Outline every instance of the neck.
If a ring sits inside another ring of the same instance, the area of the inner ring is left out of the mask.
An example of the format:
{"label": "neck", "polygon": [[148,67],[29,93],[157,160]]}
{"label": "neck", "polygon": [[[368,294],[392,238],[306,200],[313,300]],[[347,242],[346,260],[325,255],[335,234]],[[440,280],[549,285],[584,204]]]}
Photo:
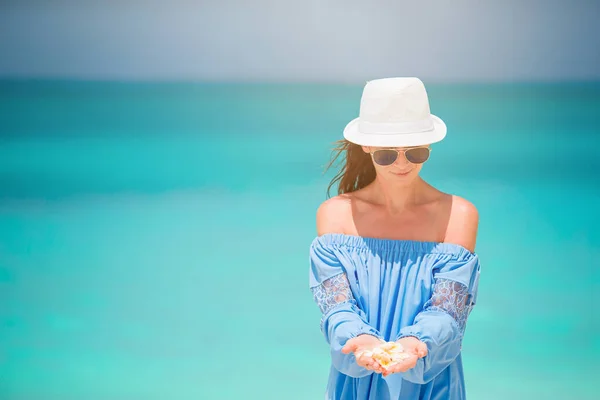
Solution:
{"label": "neck", "polygon": [[390,215],[396,215],[401,213],[419,203],[422,196],[427,185],[419,176],[410,182],[402,183],[393,183],[377,177],[373,183],[373,193],[375,202],[384,206]]}

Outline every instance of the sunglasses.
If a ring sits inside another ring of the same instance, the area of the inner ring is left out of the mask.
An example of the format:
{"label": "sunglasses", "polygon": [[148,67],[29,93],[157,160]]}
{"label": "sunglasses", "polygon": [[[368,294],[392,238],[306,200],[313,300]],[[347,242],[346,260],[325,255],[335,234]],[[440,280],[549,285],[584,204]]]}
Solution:
{"label": "sunglasses", "polygon": [[393,164],[398,158],[400,153],[403,153],[406,160],[413,164],[421,164],[428,160],[431,149],[428,147],[411,147],[413,148],[401,149],[380,149],[370,152],[375,163],[381,166],[388,166]]}

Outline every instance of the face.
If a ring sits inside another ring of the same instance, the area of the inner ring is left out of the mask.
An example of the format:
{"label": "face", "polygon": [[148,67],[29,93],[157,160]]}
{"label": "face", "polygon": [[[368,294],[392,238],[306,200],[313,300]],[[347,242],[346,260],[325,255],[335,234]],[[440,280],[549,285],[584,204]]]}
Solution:
{"label": "face", "polygon": [[371,147],[363,146],[363,151],[370,154],[374,165],[378,175],[382,177],[409,180],[417,176],[423,164],[429,157],[430,145],[397,148],[383,147]]}

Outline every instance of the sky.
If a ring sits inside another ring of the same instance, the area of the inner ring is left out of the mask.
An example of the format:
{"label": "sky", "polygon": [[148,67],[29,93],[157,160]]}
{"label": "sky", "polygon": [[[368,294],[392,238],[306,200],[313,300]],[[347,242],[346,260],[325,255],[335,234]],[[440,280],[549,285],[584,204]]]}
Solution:
{"label": "sky", "polygon": [[432,0],[427,1],[355,0],[221,0],[203,1],[109,0],[103,1],[77,0],[0,0],[0,78],[55,78],[131,80],[262,81],[304,81],[353,82],[389,76],[416,76],[429,81],[452,82],[529,81],[575,81],[600,80],[600,0],[506,0],[502,1]]}

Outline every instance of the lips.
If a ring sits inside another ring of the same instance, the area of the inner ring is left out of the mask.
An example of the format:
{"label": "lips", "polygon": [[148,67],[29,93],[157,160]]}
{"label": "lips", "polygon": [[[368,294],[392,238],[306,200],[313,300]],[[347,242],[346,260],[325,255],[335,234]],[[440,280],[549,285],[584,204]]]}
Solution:
{"label": "lips", "polygon": [[396,175],[404,176],[409,174],[412,170],[407,170],[409,171],[401,172],[392,172]]}

